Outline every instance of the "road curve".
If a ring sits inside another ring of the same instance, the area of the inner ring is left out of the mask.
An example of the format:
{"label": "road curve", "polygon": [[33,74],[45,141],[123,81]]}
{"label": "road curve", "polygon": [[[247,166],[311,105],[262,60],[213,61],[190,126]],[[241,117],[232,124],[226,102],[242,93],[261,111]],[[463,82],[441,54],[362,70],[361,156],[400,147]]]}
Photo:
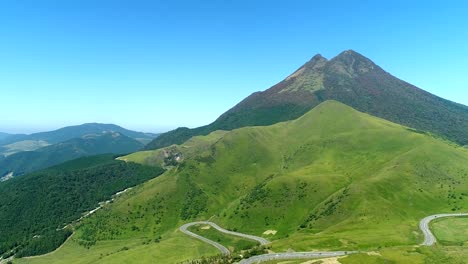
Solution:
{"label": "road curve", "polygon": [[241,237],[247,239],[256,241],[263,245],[270,243],[270,241],[264,238],[260,237],[227,230],[210,221],[196,221],[198,222],[193,222],[185,224],[179,228],[180,231],[188,235],[203,241],[214,246],[222,252],[222,254],[228,255],[231,252],[227,248],[220,244],[192,232],[188,231],[188,228],[195,225],[209,225],[211,226],[220,232],[231,235]]}
{"label": "road curve", "polygon": [[[251,258],[242,260],[239,264],[246,264],[257,263],[271,260],[290,259],[306,259],[322,257],[335,257],[355,253],[355,251],[340,251],[328,252],[326,251],[322,252],[316,251],[318,252],[301,252],[281,253],[277,253],[265,254],[251,257]],[[212,245],[221,251],[223,255],[228,255],[231,253],[227,248],[220,244],[190,231],[188,231],[188,228],[195,225],[209,225],[219,231],[223,233],[248,239],[256,241],[263,245],[270,243],[270,241],[264,238],[232,231],[227,230],[210,221],[199,221],[185,224],[179,228],[180,231],[188,235],[198,239]]]}
{"label": "road curve", "polygon": [[449,214],[437,214],[428,216],[422,219],[419,224],[419,228],[420,228],[424,235],[424,240],[422,244],[421,245],[425,246],[429,246],[433,245],[436,241],[436,239],[432,232],[431,232],[429,228],[429,224],[432,220],[444,217],[468,216],[468,213],[453,213]]}
{"label": "road curve", "polygon": [[228,255],[231,253],[230,252],[227,248],[220,244],[216,242],[199,235],[187,230],[189,227],[200,223],[201,222],[191,222],[193,223],[188,223],[181,226],[179,229],[181,232],[190,236],[198,239],[215,247],[219,250],[220,250],[223,255]]}
{"label": "road curve", "polygon": [[[274,260],[297,259],[303,259],[327,257],[336,257],[356,253],[359,251],[318,251],[316,252],[302,252],[280,253],[272,253],[254,256],[239,262],[239,264],[251,264]],[[231,231],[222,228],[216,224],[208,221],[200,221],[186,224],[180,227],[180,231],[190,236],[194,237],[212,245],[219,249],[225,255],[231,254],[228,249],[220,244],[198,235],[187,230],[188,227],[195,225],[202,224],[209,225],[221,232],[228,234],[245,238],[257,241],[262,245],[268,244],[270,242],[263,238]],[[444,217],[468,216],[468,213],[452,213],[450,214],[438,214],[427,216],[420,221],[419,227],[424,235],[424,242],[420,245],[431,246],[436,242],[436,239],[429,228],[429,224],[432,220]]]}

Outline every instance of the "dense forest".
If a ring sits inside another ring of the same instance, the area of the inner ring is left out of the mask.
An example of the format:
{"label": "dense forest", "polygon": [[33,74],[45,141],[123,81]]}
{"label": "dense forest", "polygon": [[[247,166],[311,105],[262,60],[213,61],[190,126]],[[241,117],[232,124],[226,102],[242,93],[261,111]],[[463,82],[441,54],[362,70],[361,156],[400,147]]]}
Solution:
{"label": "dense forest", "polygon": [[72,231],[64,226],[80,218],[84,213],[97,207],[100,201],[109,200],[115,193],[136,185],[162,174],[163,168],[142,166],[142,165],[115,160],[113,155],[102,155],[77,159],[58,166],[9,180],[0,184],[0,255],[7,257],[15,254],[19,257],[42,254],[52,251],[65,241]]}

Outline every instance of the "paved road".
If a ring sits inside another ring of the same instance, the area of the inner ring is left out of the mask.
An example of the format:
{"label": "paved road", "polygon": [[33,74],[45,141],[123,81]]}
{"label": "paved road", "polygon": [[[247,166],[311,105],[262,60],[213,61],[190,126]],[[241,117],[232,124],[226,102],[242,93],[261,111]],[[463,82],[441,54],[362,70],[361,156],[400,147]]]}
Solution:
{"label": "paved road", "polygon": [[205,223],[211,223],[210,225],[214,223],[208,222],[191,222],[193,223],[189,223],[185,224],[179,228],[180,231],[188,235],[198,239],[202,241],[212,245],[221,251],[223,255],[228,255],[231,253],[230,252],[227,248],[220,244],[216,242],[199,235],[194,233],[190,231],[188,231],[188,228],[194,225]]}
{"label": "paved road", "polygon": [[302,259],[322,258],[331,257],[335,257],[342,256],[354,253],[357,253],[354,251],[334,251],[332,252],[303,252],[281,253],[277,253],[265,254],[251,257],[243,260],[238,263],[241,264],[248,264],[259,263],[267,261],[276,260]]}
{"label": "paved road", "polygon": [[207,243],[212,245],[220,250],[224,255],[230,254],[230,252],[227,248],[222,245],[218,243],[201,236],[187,230],[190,226],[199,225],[209,225],[221,232],[227,234],[244,238],[256,241],[263,245],[270,243],[270,241],[264,238],[260,237],[227,230],[210,221],[198,221],[194,222],[188,223],[180,227],[179,230],[184,233],[190,236],[194,237]]}
{"label": "paved road", "polygon": [[445,217],[468,216],[468,213],[454,213],[450,214],[439,214],[428,216],[422,219],[420,222],[419,226],[424,235],[425,239],[421,245],[425,246],[429,246],[433,245],[436,241],[435,237],[432,233],[429,228],[429,224],[432,220],[444,217]]}
{"label": "paved road", "polygon": [[[283,253],[279,253],[265,254],[251,257],[251,258],[242,260],[239,264],[246,264],[257,263],[266,261],[270,260],[289,259],[307,259],[314,258],[343,256],[348,254],[355,253],[354,251],[348,251],[322,252],[316,251],[318,252],[301,252]],[[225,255],[231,254],[227,248],[220,244],[211,240],[189,231],[188,232],[188,228],[194,225],[209,225],[219,231],[223,233],[240,237],[256,241],[263,245],[270,243],[270,241],[264,238],[232,231],[227,230],[210,221],[200,221],[188,223],[180,227],[179,230],[184,233],[212,245],[221,251]]]}
{"label": "paved road", "polygon": [[197,225],[209,225],[221,232],[227,234],[240,237],[259,242],[261,245],[265,245],[269,243],[270,243],[270,241],[262,237],[255,236],[232,231],[228,230],[225,229],[212,222],[208,221],[197,221],[199,222],[195,222],[189,223],[190,226]]}

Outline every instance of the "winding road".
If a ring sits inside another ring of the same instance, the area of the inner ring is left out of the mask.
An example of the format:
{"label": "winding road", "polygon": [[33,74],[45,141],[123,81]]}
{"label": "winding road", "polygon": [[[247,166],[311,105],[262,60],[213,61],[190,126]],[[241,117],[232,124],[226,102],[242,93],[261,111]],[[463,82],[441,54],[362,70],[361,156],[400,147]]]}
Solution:
{"label": "winding road", "polygon": [[215,247],[219,250],[220,250],[223,255],[228,255],[231,253],[230,252],[227,248],[220,244],[216,242],[199,235],[194,233],[190,231],[188,231],[188,228],[194,225],[200,224],[204,222],[191,222],[193,223],[189,223],[185,224],[179,228],[180,231],[190,236],[198,239]]}
{"label": "winding road", "polygon": [[230,251],[222,245],[216,242],[194,233],[188,230],[189,227],[196,225],[209,225],[219,231],[223,233],[244,238],[256,241],[263,245],[270,243],[267,239],[261,237],[240,233],[228,230],[225,229],[212,222],[208,221],[199,221],[197,222],[193,222],[185,224],[179,228],[180,231],[188,235],[198,239],[212,245],[221,251],[225,255],[229,255]]}
{"label": "winding road", "polygon": [[432,220],[445,217],[447,217],[468,216],[468,213],[454,213],[450,214],[437,214],[428,216],[424,218],[420,221],[419,227],[423,233],[425,238],[424,239],[423,243],[420,245],[426,246],[430,246],[436,243],[436,239],[432,232],[431,232],[429,228],[429,224]]}
{"label": "winding road", "polygon": [[[325,251],[318,251],[316,252],[302,252],[280,253],[273,253],[260,255],[251,257],[251,258],[242,260],[239,264],[249,264],[262,262],[271,260],[290,259],[304,259],[328,257],[333,257],[342,256],[353,253],[357,253],[354,251],[335,251],[331,252]],[[247,239],[256,241],[263,245],[270,243],[270,241],[264,238],[260,237],[227,230],[210,221],[200,221],[196,222],[192,222],[183,225],[178,229],[185,234],[198,239],[215,247],[219,250],[225,255],[229,255],[230,251],[224,246],[216,242],[194,233],[188,230],[189,227],[196,225],[209,225],[219,231],[223,233],[244,238]]]}
{"label": "winding road", "polygon": [[[239,264],[251,264],[274,260],[299,259],[321,258],[326,257],[336,257],[360,252],[358,251],[318,251],[316,252],[308,252],[272,253],[254,256],[239,262]],[[210,221],[199,221],[185,224],[179,228],[181,232],[212,245],[220,250],[225,255],[229,255],[230,251],[225,247],[223,245],[201,236],[187,230],[190,226],[199,225],[209,225],[223,233],[257,241],[262,245],[270,243],[267,239],[260,237],[227,230]],[[468,213],[452,213],[450,214],[438,214],[427,216],[420,221],[419,227],[423,233],[425,238],[421,245],[426,246],[431,246],[436,242],[436,238],[429,229],[429,224],[432,220],[447,217],[453,217],[468,216]]]}

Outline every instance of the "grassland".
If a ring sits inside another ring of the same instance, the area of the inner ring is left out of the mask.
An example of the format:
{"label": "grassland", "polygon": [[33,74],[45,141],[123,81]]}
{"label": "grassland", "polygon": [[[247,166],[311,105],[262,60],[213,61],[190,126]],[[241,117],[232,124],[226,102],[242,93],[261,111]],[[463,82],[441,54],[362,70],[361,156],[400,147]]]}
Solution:
{"label": "grassland", "polygon": [[[463,248],[429,250],[412,248],[423,240],[417,224],[421,218],[436,213],[468,211],[468,205],[462,197],[468,190],[468,150],[418,131],[361,113],[337,102],[327,101],[296,120],[263,127],[249,127],[193,139],[192,147],[181,145],[168,157],[182,157],[164,174],[147,182],[83,222],[76,230],[76,239],[98,242],[87,251],[92,255],[99,251],[98,243],[110,241],[149,241],[162,236],[160,244],[151,246],[164,252],[154,253],[143,245],[115,254],[131,263],[132,251],[150,255],[154,260],[161,260],[159,253],[177,257],[182,251],[177,249],[177,245],[184,247],[198,242],[184,238],[170,242],[172,233],[183,223],[209,219],[228,229],[260,236],[267,230],[276,230],[277,234],[264,236],[273,241],[270,249],[276,252],[290,250],[301,251],[320,250],[353,250],[380,251],[382,256],[353,256],[345,259],[356,262],[361,259],[405,263],[405,258],[397,258],[404,250],[410,260],[425,261],[432,256],[452,257],[455,264],[457,254],[465,254]],[[128,161],[160,165],[162,149],[153,152],[139,153],[121,158]],[[203,250],[188,250],[184,257],[198,258]],[[160,246],[172,244],[172,250],[167,249]]]}
{"label": "grassland", "polygon": [[200,154],[202,152],[208,151],[211,146],[224,136],[228,131],[216,131],[206,136],[197,136],[189,140],[183,145],[174,145],[156,150],[142,151],[134,153],[117,159],[148,165],[154,165],[158,164],[159,166],[168,167],[176,165],[186,157],[189,157]]}
{"label": "grassland", "polygon": [[100,241],[95,245],[90,248],[83,247],[73,236],[59,251],[45,256],[19,259],[15,260],[14,263],[49,264],[64,263],[74,264],[95,263],[154,263],[158,259],[157,263],[168,264],[172,264],[204,256],[215,255],[219,253],[216,249],[206,244],[195,239],[190,238],[179,232],[173,232],[167,234],[163,240],[157,243],[153,240],[141,239],[109,240],[105,241]]}
{"label": "grassland", "polygon": [[440,219],[431,223],[431,228],[433,232],[436,237],[439,244],[446,245],[458,245],[462,246],[463,245],[468,246],[468,217],[453,217],[451,218]]}

